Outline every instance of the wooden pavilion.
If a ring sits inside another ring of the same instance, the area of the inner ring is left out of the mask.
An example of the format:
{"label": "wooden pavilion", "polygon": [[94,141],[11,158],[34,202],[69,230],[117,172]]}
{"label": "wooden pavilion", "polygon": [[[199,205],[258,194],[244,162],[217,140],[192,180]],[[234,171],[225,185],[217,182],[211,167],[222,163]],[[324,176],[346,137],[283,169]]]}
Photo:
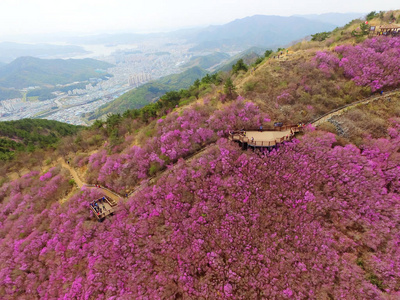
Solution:
{"label": "wooden pavilion", "polygon": [[400,25],[391,23],[392,24],[388,24],[377,26],[371,26],[370,29],[369,35],[370,37],[377,36],[395,36],[400,35]]}

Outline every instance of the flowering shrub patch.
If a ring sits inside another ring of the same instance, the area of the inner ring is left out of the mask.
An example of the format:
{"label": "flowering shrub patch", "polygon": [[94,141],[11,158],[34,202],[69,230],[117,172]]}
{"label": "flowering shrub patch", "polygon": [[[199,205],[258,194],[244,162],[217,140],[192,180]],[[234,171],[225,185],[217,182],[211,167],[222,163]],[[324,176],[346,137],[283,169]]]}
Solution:
{"label": "flowering shrub patch", "polygon": [[[310,131],[302,138],[266,155],[242,151],[235,145],[222,138],[199,157],[189,162],[179,159],[176,166],[159,178],[156,186],[144,188],[127,201],[120,203],[121,209],[114,217],[106,219],[103,223],[94,222],[89,216],[88,201],[100,196],[93,191],[84,190],[62,205],[50,200],[56,191],[52,187],[61,179],[55,170],[50,170],[51,176],[42,181],[37,173],[28,174],[24,178],[4,185],[0,190],[0,239],[0,296],[4,299],[53,299],[57,298],[102,299],[118,298],[141,299],[211,298],[238,299],[274,298],[289,299],[318,299],[330,297],[336,299],[383,299],[399,297],[400,263],[398,213],[400,209],[400,147],[399,128],[395,126],[389,130],[391,139],[370,140],[361,151],[353,145],[331,147],[336,138],[332,134]],[[109,163],[105,169],[112,171],[114,164]]]}
{"label": "flowering shrub patch", "polygon": [[88,182],[98,182],[110,188],[123,193],[134,186],[141,180],[148,177],[153,171],[187,156],[216,140],[219,137],[226,136],[230,130],[260,126],[262,124],[270,121],[264,113],[260,112],[259,108],[252,102],[247,102],[241,97],[226,105],[220,110],[210,109],[207,100],[205,105],[197,104],[179,113],[170,113],[165,119],[160,119],[157,123],[155,136],[147,141],[143,147],[134,146],[118,154],[106,155],[106,151],[100,151],[89,158],[89,172]]}
{"label": "flowering shrub patch", "polygon": [[353,80],[357,85],[370,86],[372,91],[387,87],[397,87],[400,83],[400,37],[386,38],[388,37],[378,37],[369,39],[360,44],[355,46],[349,45],[341,45],[336,47],[335,50],[341,57],[340,61],[335,54],[327,52],[317,52],[316,59],[318,62],[318,66],[324,73],[328,74],[338,67],[342,67],[345,75]]}

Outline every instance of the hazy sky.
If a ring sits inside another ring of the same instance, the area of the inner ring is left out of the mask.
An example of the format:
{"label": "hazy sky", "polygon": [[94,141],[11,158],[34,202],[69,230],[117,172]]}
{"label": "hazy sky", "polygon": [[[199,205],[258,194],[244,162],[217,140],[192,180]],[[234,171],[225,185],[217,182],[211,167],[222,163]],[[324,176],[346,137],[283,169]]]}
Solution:
{"label": "hazy sky", "polygon": [[257,14],[278,15],[287,16],[295,14],[302,14],[334,12],[364,12],[395,9],[400,9],[399,0],[382,0],[378,1],[366,0],[337,0],[333,1],[315,0],[169,0],[33,0],[0,0],[0,36],[39,33],[70,32],[78,33],[111,32],[119,30],[133,30],[141,32],[169,30],[184,27],[192,27],[201,25],[218,24],[226,23],[235,19]]}

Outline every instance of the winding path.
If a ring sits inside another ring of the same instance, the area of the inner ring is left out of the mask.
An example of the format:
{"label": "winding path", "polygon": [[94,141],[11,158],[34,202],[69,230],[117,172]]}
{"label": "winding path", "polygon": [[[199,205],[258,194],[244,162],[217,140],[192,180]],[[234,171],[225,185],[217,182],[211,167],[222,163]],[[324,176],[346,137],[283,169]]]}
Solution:
{"label": "winding path", "polygon": [[327,121],[334,116],[339,115],[343,113],[347,110],[355,107],[362,104],[367,104],[374,101],[381,99],[382,99],[395,95],[399,94],[400,89],[396,89],[392,91],[384,93],[384,95],[372,96],[352,103],[341,107],[331,111],[315,119],[309,123],[315,126],[318,126]]}
{"label": "winding path", "polygon": [[[61,158],[59,158],[58,161],[61,165],[61,166],[69,171],[72,177],[75,181],[78,188],[82,188],[83,187],[93,189],[98,189],[103,195],[108,197],[118,202],[121,200],[126,200],[133,195],[137,193],[150,184],[154,184],[158,178],[168,172],[172,171],[176,166],[176,165],[169,169],[165,170],[157,175],[149,178],[136,187],[124,197],[113,191],[103,186],[99,185],[95,185],[86,183],[80,178],[78,174],[72,166],[68,164]],[[200,150],[192,154],[184,159],[188,162],[199,156],[202,153],[207,150],[211,146],[215,144],[213,143],[208,145]],[[76,192],[73,189],[65,198],[61,200],[61,203],[65,202],[71,196]]]}
{"label": "winding path", "polygon": [[58,161],[61,163],[62,167],[68,169],[76,184],[78,188],[86,187],[87,188],[94,189],[98,189],[103,195],[108,197],[118,202],[119,200],[123,199],[123,197],[112,191],[102,186],[98,186],[85,183],[81,179],[73,167],[72,167],[68,164],[64,160],[60,158]]}
{"label": "winding path", "polygon": [[[75,181],[78,188],[86,187],[92,189],[97,189],[104,195],[118,202],[123,199],[127,199],[141,190],[150,184],[154,184],[158,178],[167,172],[170,172],[174,167],[166,170],[157,175],[150,178],[144,181],[124,197],[113,191],[107,188],[100,185],[94,185],[86,183],[81,179],[75,169],[72,167],[61,158],[58,161],[64,169],[68,169],[72,177]],[[325,114],[308,123],[317,126],[318,126],[327,121],[334,116],[343,114],[347,110],[362,104],[366,104],[376,100],[381,99],[387,98],[394,95],[399,95],[400,88],[390,92],[386,92],[384,95],[372,96],[336,109]],[[190,161],[208,149],[211,144],[185,158],[186,161]],[[65,197],[61,202],[65,201],[72,195],[74,191]]]}
{"label": "winding path", "polygon": [[62,167],[68,169],[72,176],[75,181],[75,182],[78,187],[79,188],[83,187],[85,184],[80,178],[76,172],[74,168],[73,168],[62,159],[60,158],[57,160],[61,163]]}

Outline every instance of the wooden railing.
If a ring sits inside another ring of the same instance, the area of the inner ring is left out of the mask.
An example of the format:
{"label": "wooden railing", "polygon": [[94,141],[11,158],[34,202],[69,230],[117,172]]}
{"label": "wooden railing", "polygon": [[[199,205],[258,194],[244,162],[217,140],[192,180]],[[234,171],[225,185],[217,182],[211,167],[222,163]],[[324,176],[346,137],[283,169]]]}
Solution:
{"label": "wooden railing", "polygon": [[97,185],[95,184],[84,184],[84,186],[89,187],[97,187],[101,189],[105,190],[111,193],[117,197],[121,198],[125,198],[122,195],[117,193],[113,191],[108,188],[98,184]]}
{"label": "wooden railing", "polygon": [[372,95],[369,97],[356,101],[346,105],[340,107],[330,111],[314,119],[310,122],[307,124],[311,124],[313,125],[320,120],[325,117],[336,112],[344,109],[350,107],[354,106],[358,104],[362,104],[369,101],[373,101],[381,99],[383,97],[389,96],[393,94],[394,93],[398,93],[396,92],[400,91],[400,87],[389,92],[387,92],[383,95]]}
{"label": "wooden railing", "polygon": [[[260,147],[270,147],[275,146],[285,141],[289,141],[293,138],[295,133],[303,131],[304,126],[294,125],[284,125],[284,126],[264,129],[254,128],[238,131],[232,131],[229,136],[229,140],[235,141],[239,141],[243,143],[247,143],[249,146]],[[249,138],[244,134],[248,131],[257,131],[261,132],[268,131],[283,131],[291,129],[290,134],[279,139],[270,140],[266,141],[256,141]]]}
{"label": "wooden railing", "polygon": [[111,214],[115,212],[115,209],[112,207],[109,209],[105,211],[103,210],[101,211],[103,212],[98,214],[95,209],[91,206],[90,207],[91,209],[94,214],[98,220],[100,220]]}
{"label": "wooden railing", "polygon": [[117,202],[114,200],[106,196],[104,196],[105,199],[108,204],[112,207],[117,205]]}
{"label": "wooden railing", "polygon": [[[304,127],[297,124],[288,124],[290,125],[274,126],[275,127],[270,126],[265,128],[264,127],[261,129],[258,127],[257,129],[256,127],[243,129],[244,132],[245,131],[257,131],[261,132],[270,131],[283,131],[291,129],[298,128],[302,129]],[[242,130],[235,130],[237,131],[233,131],[233,133],[241,133],[242,131]]]}
{"label": "wooden railing", "polygon": [[[103,219],[107,216],[115,212],[115,209],[117,205],[116,201],[106,196],[105,196],[93,201],[89,204],[90,208],[99,221]],[[94,204],[97,203],[97,205]]]}

